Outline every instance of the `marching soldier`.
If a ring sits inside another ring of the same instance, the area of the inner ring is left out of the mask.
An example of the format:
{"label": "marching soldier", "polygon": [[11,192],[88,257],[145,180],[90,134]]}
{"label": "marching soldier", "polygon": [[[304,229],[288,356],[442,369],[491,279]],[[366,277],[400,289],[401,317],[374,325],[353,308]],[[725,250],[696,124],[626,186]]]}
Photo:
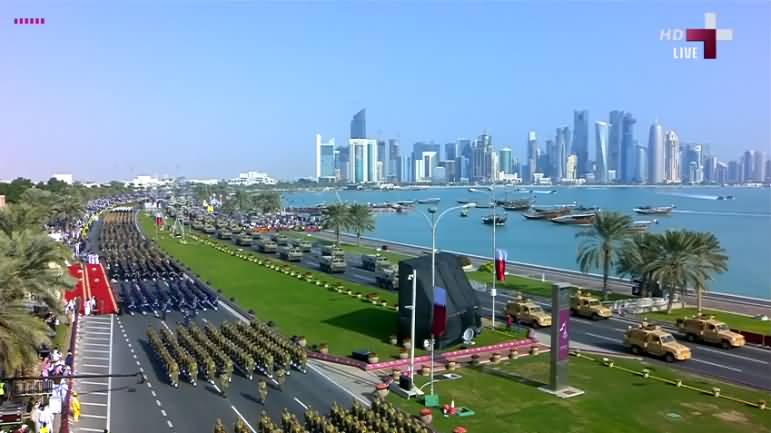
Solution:
{"label": "marching soldier", "polygon": [[226,429],[221,419],[218,418],[215,425],[214,429],[214,433],[227,433]]}
{"label": "marching soldier", "polygon": [[227,390],[229,386],[230,382],[230,377],[226,374],[222,373],[219,377],[219,384],[221,391],[222,397],[227,398]]}
{"label": "marching soldier", "polygon": [[275,374],[275,378],[278,384],[280,390],[281,389],[282,389],[285,382],[286,378],[285,379],[286,374],[285,370],[281,367],[280,367],[276,370]]}
{"label": "marching soldier", "polygon": [[258,390],[260,401],[260,403],[264,405],[267,399],[268,393],[268,388],[267,383],[263,380],[259,380],[258,385]]}

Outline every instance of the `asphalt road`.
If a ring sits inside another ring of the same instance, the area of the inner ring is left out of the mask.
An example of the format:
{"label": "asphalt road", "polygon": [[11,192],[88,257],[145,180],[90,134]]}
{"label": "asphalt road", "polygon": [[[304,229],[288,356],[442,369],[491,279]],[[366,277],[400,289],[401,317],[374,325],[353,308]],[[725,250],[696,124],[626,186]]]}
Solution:
{"label": "asphalt road", "polygon": [[[748,346],[736,349],[727,350],[706,344],[685,342],[682,336],[670,331],[692,350],[692,360],[667,365],[686,371],[716,378],[761,389],[771,390],[771,377],[768,373],[771,369],[771,350]],[[638,323],[622,318],[598,321],[576,317],[571,319],[571,340],[613,352],[628,353],[627,349],[622,345],[623,335],[629,325],[634,326]],[[346,254],[348,266],[345,273],[336,274],[350,281],[365,284],[374,284],[375,274],[362,268],[359,255]],[[513,299],[512,293],[500,289],[496,301],[496,316],[502,326],[504,318],[503,312],[507,302]],[[313,251],[304,255],[301,265],[309,269],[318,270],[319,251],[314,247]],[[492,298],[486,291],[476,291],[483,313],[492,314]],[[550,305],[547,299],[535,299],[549,312]],[[412,251],[405,251],[398,247],[391,251],[410,254]],[[653,362],[667,363],[652,358]],[[421,255],[423,251],[414,251]]]}

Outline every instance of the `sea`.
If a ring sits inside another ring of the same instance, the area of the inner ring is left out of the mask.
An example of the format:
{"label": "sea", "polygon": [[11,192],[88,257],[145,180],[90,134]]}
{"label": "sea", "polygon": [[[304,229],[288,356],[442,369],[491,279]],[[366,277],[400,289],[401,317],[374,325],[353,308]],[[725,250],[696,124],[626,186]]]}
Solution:
{"label": "sea", "polygon": [[[458,201],[490,202],[492,198],[512,200],[533,197],[537,205],[573,204],[627,213],[635,220],[658,220],[648,229],[653,232],[662,232],[669,229],[687,229],[714,233],[729,256],[728,271],[715,276],[708,286],[710,291],[763,299],[771,299],[771,189],[744,187],[649,187],[595,186],[534,188],[496,186],[494,193],[481,188],[471,192],[468,187],[433,187],[421,190],[362,191],[342,190],[284,193],[285,205],[292,207],[309,206],[339,202],[354,203],[378,203],[438,198],[440,203],[429,205],[416,205],[415,210],[404,213],[376,213],[376,229],[364,236],[429,247],[431,243],[431,230],[426,218],[426,210],[432,206],[438,209],[437,215],[449,207],[459,206]],[[583,228],[556,224],[542,220],[525,220],[519,212],[508,212],[508,219],[505,225],[496,228],[496,247],[506,250],[509,260],[566,269],[577,270],[576,255],[579,240],[575,235]],[[482,224],[482,218],[490,214],[492,209],[471,209],[467,218],[460,217],[460,210],[452,210],[442,216],[437,226],[437,248],[493,257],[492,226]],[[633,208],[643,206],[676,206],[671,214],[651,216],[634,214]],[[733,199],[718,200],[722,197],[733,195]]]}

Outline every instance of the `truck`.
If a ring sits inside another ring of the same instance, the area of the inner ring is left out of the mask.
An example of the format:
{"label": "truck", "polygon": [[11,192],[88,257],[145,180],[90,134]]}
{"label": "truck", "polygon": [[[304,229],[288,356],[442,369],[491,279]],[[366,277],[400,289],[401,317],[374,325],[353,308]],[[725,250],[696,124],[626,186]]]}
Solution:
{"label": "truck", "polygon": [[212,225],[207,224],[206,226],[205,224],[203,231],[207,234],[214,234],[216,231],[215,227]]}
{"label": "truck", "polygon": [[691,317],[681,318],[676,319],[676,327],[681,334],[685,335],[688,340],[693,342],[698,341],[713,344],[717,344],[726,349],[740,347],[744,346],[746,342],[744,335],[731,331],[726,324],[716,319],[711,314]]}
{"label": "truck", "polygon": [[657,357],[664,358],[667,362],[684,361],[691,358],[691,350],[686,346],[677,342],[671,334],[665,331],[659,326],[642,322],[639,326],[635,327],[630,326],[624,335],[623,342],[624,346],[630,349],[633,354],[637,355],[642,353]]}
{"label": "truck", "polygon": [[346,268],[346,263],[344,255],[326,255],[320,257],[320,269],[325,272],[330,273],[340,273],[345,272]]}
{"label": "truck", "polygon": [[373,255],[362,255],[361,260],[362,268],[372,272],[376,272],[380,268],[388,266],[389,262],[387,258],[380,255]]}
{"label": "truck", "polygon": [[253,240],[252,236],[247,233],[243,233],[237,237],[236,240],[236,244],[240,246],[251,246],[253,241]]}
{"label": "truck", "polygon": [[544,311],[539,305],[535,304],[532,300],[521,297],[512,301],[508,302],[505,309],[505,313],[511,315],[514,320],[520,323],[527,324],[534,327],[550,327],[552,324],[551,316]]}
{"label": "truck", "polygon": [[398,267],[391,265],[387,266],[383,266],[378,269],[375,274],[376,284],[377,286],[387,290],[397,290],[399,287],[399,282]]}
{"label": "truck", "polygon": [[229,229],[226,226],[218,230],[217,234],[217,238],[224,240],[228,240],[232,238],[232,234]]}
{"label": "truck", "polygon": [[310,252],[312,248],[312,244],[310,241],[304,240],[298,240],[294,242],[294,245],[300,248],[302,252]]}
{"label": "truck", "polygon": [[287,246],[289,243],[289,239],[286,235],[278,234],[274,234],[272,237],[273,242],[274,242],[279,246]]}
{"label": "truck", "polygon": [[302,260],[303,254],[302,250],[298,247],[294,246],[286,245],[278,248],[279,257],[285,260],[292,262],[299,262]]}
{"label": "truck", "polygon": [[192,229],[200,231],[203,230],[204,226],[203,222],[200,220],[196,220],[191,224]]}
{"label": "truck", "polygon": [[610,309],[602,304],[597,298],[579,290],[570,298],[570,306],[571,312],[575,315],[591,318],[592,320],[607,319],[612,318],[612,313]]}
{"label": "truck", "polygon": [[263,253],[271,254],[276,252],[277,245],[269,237],[265,236],[261,236],[254,244],[256,250]]}
{"label": "truck", "polygon": [[344,250],[341,248],[336,244],[326,244],[328,245],[323,245],[321,248],[321,256],[325,256],[344,255]]}

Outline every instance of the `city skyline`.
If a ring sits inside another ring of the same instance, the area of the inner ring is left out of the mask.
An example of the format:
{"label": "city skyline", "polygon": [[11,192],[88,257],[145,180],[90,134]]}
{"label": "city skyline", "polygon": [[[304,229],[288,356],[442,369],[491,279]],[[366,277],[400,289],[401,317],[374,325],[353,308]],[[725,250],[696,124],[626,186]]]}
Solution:
{"label": "city skyline", "polygon": [[[529,3],[357,5],[233,4],[147,4],[140,12],[124,5],[98,4],[79,9],[70,4],[9,2],[2,18],[31,15],[47,17],[45,26],[0,26],[3,58],[12,59],[0,72],[0,80],[11,84],[2,104],[0,179],[28,176],[39,180],[57,172],[74,173],[79,179],[103,180],[155,173],[193,177],[224,177],[255,168],[283,179],[314,176],[314,153],[303,151],[317,131],[343,145],[350,136],[350,115],[367,106],[366,136],[376,140],[399,139],[405,146],[430,140],[443,144],[487,132],[495,137],[496,148],[511,146],[513,159],[524,160],[522,138],[530,129],[536,131],[542,147],[555,138],[555,127],[574,125],[570,110],[588,110],[589,122],[605,121],[610,110],[630,109],[636,118],[638,144],[645,145],[644,132],[655,118],[675,128],[682,142],[707,144],[713,153],[730,160],[748,149],[770,152],[769,105],[769,3],[757,1],[734,4]],[[720,44],[718,60],[673,61],[670,45],[658,39],[660,28],[700,26],[706,10],[718,12],[721,22],[735,30],[734,40]],[[353,30],[360,22],[387,23],[389,31],[363,35]],[[592,126],[587,140],[588,158],[578,158],[581,170],[595,156]],[[434,19],[445,23],[426,39],[423,26]],[[609,160],[613,162],[618,136],[609,130]],[[607,64],[608,52],[615,53],[612,68],[563,67]],[[300,27],[316,37],[307,38],[290,29]],[[528,25],[511,26],[513,19]]]}

